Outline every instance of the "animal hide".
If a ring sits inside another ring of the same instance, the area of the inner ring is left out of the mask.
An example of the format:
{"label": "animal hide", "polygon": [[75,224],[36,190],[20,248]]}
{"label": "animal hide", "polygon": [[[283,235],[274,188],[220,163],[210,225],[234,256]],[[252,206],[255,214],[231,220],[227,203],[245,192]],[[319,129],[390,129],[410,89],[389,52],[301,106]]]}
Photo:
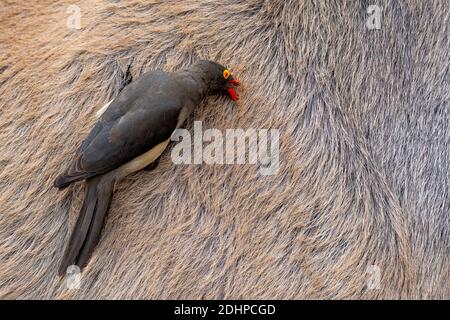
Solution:
{"label": "animal hide", "polygon": [[[5,0],[0,10],[0,298],[61,298],[238,299],[242,298],[303,299],[450,298],[450,207],[449,8],[447,0],[411,1],[216,0],[150,1],[79,0],[81,29],[68,27],[73,1],[52,0],[34,1]],[[203,120],[203,128],[280,129],[280,166],[278,174],[263,176],[255,165],[173,165],[169,147],[155,170],[137,172],[118,185],[97,250],[81,276],[79,289],[68,290],[66,279],[57,276],[57,269],[82,202],[83,188],[79,182],[60,192],[52,186],[54,178],[64,168],[94,124],[96,111],[116,95],[128,63],[134,78],[151,69],[177,70],[201,59],[213,59],[227,66],[242,81],[238,106],[226,98],[211,97],[187,120],[187,128],[192,130],[194,120]],[[368,7],[374,3],[382,8],[380,30],[367,29]],[[369,285],[375,276],[379,284]]]}

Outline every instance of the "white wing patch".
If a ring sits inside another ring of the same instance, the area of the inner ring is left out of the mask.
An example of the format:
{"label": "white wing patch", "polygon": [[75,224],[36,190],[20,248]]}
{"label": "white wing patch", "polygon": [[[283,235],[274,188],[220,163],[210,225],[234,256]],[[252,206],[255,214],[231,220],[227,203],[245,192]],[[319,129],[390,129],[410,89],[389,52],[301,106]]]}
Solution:
{"label": "white wing patch", "polygon": [[114,99],[110,101],[100,109],[96,112],[96,118],[100,118],[101,116],[107,109]]}

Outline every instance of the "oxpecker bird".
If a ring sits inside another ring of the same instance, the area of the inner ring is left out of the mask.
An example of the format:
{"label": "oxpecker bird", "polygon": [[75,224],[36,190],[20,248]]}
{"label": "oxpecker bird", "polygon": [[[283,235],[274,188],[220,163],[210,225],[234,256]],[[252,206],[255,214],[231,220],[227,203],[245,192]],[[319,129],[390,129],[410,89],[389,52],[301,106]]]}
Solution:
{"label": "oxpecker bird", "polygon": [[153,168],[157,160],[170,142],[170,138],[174,130],[180,127],[203,98],[212,95],[227,95],[233,100],[239,99],[233,87],[240,84],[234,79],[229,70],[216,62],[203,60],[186,69],[176,72],[153,71],[144,74],[138,79],[125,86],[115,99],[99,110],[96,124],[82,144],[66,170],[55,179],[54,186],[61,189],[76,181],[85,180],[85,197],[75,226],[63,257],[59,271],[60,275],[65,274],[69,265],[77,265],[81,270],[86,265],[99,239],[103,224],[111,203],[115,185],[127,175],[145,168]]}

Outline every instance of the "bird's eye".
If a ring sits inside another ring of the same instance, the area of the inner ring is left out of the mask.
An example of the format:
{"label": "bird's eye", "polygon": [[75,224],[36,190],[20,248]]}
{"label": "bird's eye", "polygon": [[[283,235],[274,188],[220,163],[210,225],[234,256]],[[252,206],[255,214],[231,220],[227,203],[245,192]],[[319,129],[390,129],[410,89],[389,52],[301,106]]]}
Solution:
{"label": "bird's eye", "polygon": [[223,71],[223,77],[226,79],[228,79],[231,74],[230,71],[226,69],[226,70]]}

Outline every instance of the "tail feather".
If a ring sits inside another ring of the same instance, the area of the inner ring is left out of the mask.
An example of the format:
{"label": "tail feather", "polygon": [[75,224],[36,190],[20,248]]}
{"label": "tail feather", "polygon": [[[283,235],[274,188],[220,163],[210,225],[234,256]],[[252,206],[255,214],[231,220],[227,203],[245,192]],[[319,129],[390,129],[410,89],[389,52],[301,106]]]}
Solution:
{"label": "tail feather", "polygon": [[84,201],[80,213],[63,257],[59,271],[60,276],[65,274],[67,269],[70,265],[77,265],[82,269],[87,263],[99,239],[104,220],[109,208],[112,199],[115,180],[107,175],[97,176],[86,181],[86,188]]}
{"label": "tail feather", "polygon": [[82,248],[78,257],[77,264],[80,268],[84,268],[88,261],[91,255],[99,240],[102,227],[103,227],[105,218],[110,206],[112,200],[113,192],[113,183],[103,186],[103,187],[99,192],[98,199],[96,207],[94,216],[87,235]]}

